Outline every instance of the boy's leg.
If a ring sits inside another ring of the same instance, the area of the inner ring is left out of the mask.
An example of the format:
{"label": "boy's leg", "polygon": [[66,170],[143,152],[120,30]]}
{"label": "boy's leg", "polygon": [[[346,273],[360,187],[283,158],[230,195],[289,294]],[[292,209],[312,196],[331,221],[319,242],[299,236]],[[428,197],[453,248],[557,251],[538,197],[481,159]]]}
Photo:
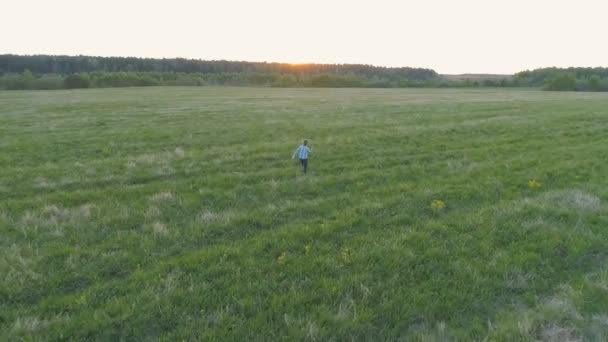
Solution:
{"label": "boy's leg", "polygon": [[308,173],[307,172],[307,165],[308,159],[303,159],[302,162],[304,174]]}

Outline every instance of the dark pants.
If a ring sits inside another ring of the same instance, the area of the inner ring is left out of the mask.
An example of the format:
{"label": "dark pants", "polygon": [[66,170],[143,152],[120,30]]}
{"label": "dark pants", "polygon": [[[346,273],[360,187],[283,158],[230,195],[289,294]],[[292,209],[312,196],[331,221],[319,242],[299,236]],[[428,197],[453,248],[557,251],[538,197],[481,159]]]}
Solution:
{"label": "dark pants", "polygon": [[307,171],[308,159],[300,159],[301,165],[302,165],[304,174],[306,174]]}

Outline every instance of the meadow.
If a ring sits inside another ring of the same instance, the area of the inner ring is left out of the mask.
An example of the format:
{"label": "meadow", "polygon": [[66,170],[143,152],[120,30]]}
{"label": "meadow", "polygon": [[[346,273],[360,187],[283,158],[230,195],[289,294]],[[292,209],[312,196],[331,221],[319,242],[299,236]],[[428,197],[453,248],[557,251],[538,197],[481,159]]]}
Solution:
{"label": "meadow", "polygon": [[[522,89],[309,89],[153,87],[146,88],[0,92],[0,340],[88,340],[331,341],[364,340],[441,341],[458,340],[515,341],[608,341],[608,134],[608,94],[545,92]],[[308,138],[313,149],[306,177],[290,156],[303,138]]]}

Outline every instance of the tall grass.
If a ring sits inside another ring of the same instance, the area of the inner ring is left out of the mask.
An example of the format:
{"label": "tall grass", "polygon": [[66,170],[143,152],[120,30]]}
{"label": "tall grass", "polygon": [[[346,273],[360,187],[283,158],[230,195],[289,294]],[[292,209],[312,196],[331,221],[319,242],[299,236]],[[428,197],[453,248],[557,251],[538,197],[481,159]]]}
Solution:
{"label": "tall grass", "polygon": [[[43,92],[0,92],[0,236],[0,337],[4,340],[114,340],[118,339],[221,340],[605,340],[608,335],[608,281],[606,263],[608,247],[607,165],[605,155],[608,96],[601,94],[503,90],[429,90],[202,88],[163,87]],[[307,177],[289,157],[302,138],[308,138],[313,148]]]}

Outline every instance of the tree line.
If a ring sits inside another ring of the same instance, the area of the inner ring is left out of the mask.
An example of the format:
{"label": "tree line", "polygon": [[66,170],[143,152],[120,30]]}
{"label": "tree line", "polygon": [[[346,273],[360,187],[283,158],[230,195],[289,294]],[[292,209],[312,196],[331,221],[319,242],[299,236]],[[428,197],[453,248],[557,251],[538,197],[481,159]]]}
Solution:
{"label": "tree line", "polygon": [[231,61],[209,61],[179,58],[169,59],[162,59],[127,57],[62,56],[40,55],[26,56],[8,55],[0,55],[0,72],[20,73],[26,70],[39,74],[56,74],[67,75],[80,73],[101,72],[168,72],[177,73],[228,74],[235,73],[268,74],[315,75],[325,74],[340,75],[348,75],[353,74],[358,76],[397,79],[403,78],[421,80],[437,78],[438,74],[434,70],[421,68],[399,67],[382,67],[359,64],[301,64]]}
{"label": "tree line", "polygon": [[0,89],[16,90],[21,89],[64,89],[87,88],[124,87],[166,86],[255,86],[278,87],[390,87],[423,86],[426,81],[417,81],[404,78],[398,79],[389,79],[377,77],[364,77],[352,74],[348,75],[323,74],[313,75],[270,74],[258,73],[187,73],[165,72],[102,72],[80,73],[68,75],[52,74],[35,75],[29,69],[21,73],[11,73],[0,76]]}
{"label": "tree line", "polygon": [[41,55],[25,56],[0,54],[0,89],[59,89],[146,86],[206,86],[211,85],[285,87],[434,87],[541,87],[546,90],[591,91],[608,91],[608,68],[546,68],[520,72],[509,78],[450,79],[442,76],[431,69],[403,67],[382,67],[359,64],[298,64],[232,61],[209,61],[177,58],[171,59],[162,59],[127,57],[61,56]]}
{"label": "tree line", "polygon": [[43,89],[47,90],[60,89],[91,88],[122,87],[171,86],[252,86],[275,87],[312,87],[316,88],[327,87],[377,88],[470,87],[509,87],[516,86],[511,80],[450,80],[439,77],[425,80],[410,79],[405,77],[399,78],[367,77],[354,74],[339,75],[331,74],[296,75],[289,74],[239,73],[215,73],[211,74],[195,73],[153,72],[101,72],[81,73],[68,75],[52,74],[42,74],[36,75],[28,70],[21,73],[7,73],[0,76],[0,90],[30,90]]}
{"label": "tree line", "polygon": [[359,64],[299,64],[231,61],[207,61],[176,58],[172,59],[161,59],[126,57],[60,56],[38,55],[30,56],[8,55],[0,55],[0,89],[45,89],[150,86],[195,86],[218,85],[242,86],[293,87],[462,87],[493,85],[492,80],[482,81],[452,81],[445,79],[431,69],[403,67],[382,67]]}
{"label": "tree line", "polygon": [[532,87],[541,87],[545,90],[564,91],[608,91],[608,68],[597,67],[595,68],[584,68],[580,67],[562,68],[550,67],[552,68],[543,68],[532,70],[527,70],[514,75],[514,80],[523,86]]}

